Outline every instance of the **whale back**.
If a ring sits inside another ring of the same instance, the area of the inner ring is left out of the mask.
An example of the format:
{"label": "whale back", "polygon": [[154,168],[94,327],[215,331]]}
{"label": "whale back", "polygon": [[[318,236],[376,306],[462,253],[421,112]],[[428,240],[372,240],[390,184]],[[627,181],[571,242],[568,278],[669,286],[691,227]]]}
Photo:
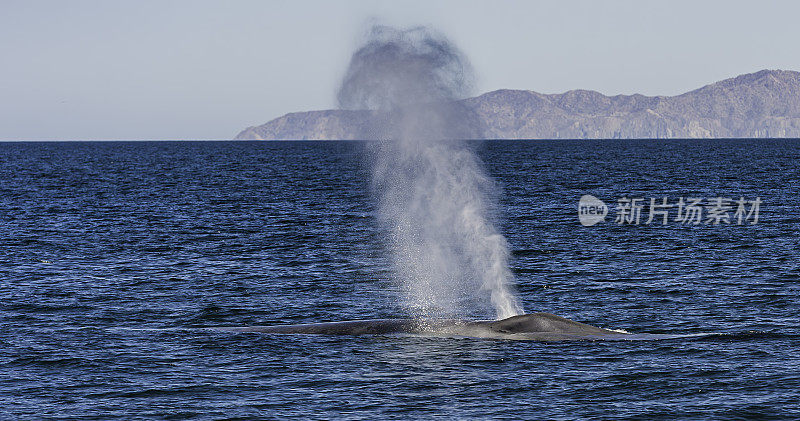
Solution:
{"label": "whale back", "polygon": [[365,320],[287,325],[259,326],[232,328],[226,329],[239,332],[254,332],[278,334],[364,335],[411,334],[480,337],[480,338],[521,339],[551,341],[585,339],[589,339],[604,335],[617,335],[621,333],[574,321],[548,313],[532,313],[495,321],[468,321],[451,319],[433,320],[391,319]]}
{"label": "whale back", "polygon": [[609,330],[570,320],[562,317],[547,313],[534,313],[522,315],[514,316],[499,321],[488,322],[487,327],[496,332],[508,334],[525,333],[554,333],[570,335],[600,335],[618,333]]}

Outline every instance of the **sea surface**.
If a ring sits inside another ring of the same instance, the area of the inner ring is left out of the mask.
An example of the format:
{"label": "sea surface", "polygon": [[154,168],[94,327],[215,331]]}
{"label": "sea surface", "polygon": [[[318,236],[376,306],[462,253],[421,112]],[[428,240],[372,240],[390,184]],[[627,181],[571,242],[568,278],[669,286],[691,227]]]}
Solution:
{"label": "sea surface", "polygon": [[[498,186],[500,227],[510,243],[517,292],[527,312],[545,311],[590,324],[637,333],[703,334],[666,340],[636,341],[533,342],[408,336],[282,336],[224,331],[218,327],[404,317],[370,193],[369,168],[362,142],[90,142],[0,143],[0,419],[281,419],[287,417],[322,419],[800,419],[800,140],[755,140],[493,141],[475,145]],[[733,202],[728,224],[681,224],[673,207],[667,223],[646,223],[651,198],[662,201],[676,204],[681,197],[761,200],[758,222],[735,223]],[[579,224],[577,202],[588,193],[608,204],[608,217],[592,227]],[[643,198],[641,224],[615,222],[623,198]]]}

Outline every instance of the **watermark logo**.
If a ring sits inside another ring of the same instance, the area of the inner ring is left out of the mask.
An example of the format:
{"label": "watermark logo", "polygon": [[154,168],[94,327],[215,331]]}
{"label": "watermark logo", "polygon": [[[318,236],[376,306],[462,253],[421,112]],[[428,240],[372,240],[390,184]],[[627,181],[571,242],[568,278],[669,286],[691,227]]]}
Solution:
{"label": "watermark logo", "polygon": [[608,207],[603,201],[591,195],[584,195],[579,199],[578,210],[580,223],[584,226],[592,226],[603,221],[608,213]]}
{"label": "watermark logo", "polygon": [[[758,222],[760,207],[762,201],[759,196],[752,200],[741,197],[737,200],[723,197],[708,198],[686,197],[680,197],[676,203],[670,203],[668,197],[658,198],[635,198],[623,197],[617,200],[616,211],[614,222],[619,225],[667,225],[670,221],[686,225],[718,225],[722,224],[753,225]],[[603,221],[608,213],[608,208],[602,201],[591,195],[585,195],[580,198],[578,209],[580,223],[584,226],[591,226]]]}

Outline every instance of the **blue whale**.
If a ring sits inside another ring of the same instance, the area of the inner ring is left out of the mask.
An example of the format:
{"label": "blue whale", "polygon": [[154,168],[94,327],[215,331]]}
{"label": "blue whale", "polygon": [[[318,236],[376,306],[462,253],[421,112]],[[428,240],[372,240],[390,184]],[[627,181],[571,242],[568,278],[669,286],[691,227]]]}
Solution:
{"label": "blue whale", "polygon": [[378,319],[320,323],[242,327],[226,329],[238,332],[254,332],[270,334],[361,335],[383,335],[402,334],[435,336],[551,341],[629,339],[630,333],[605,329],[574,321],[548,313],[533,313],[514,316],[505,319],[493,321],[473,321],[453,319],[422,320],[412,319]]}

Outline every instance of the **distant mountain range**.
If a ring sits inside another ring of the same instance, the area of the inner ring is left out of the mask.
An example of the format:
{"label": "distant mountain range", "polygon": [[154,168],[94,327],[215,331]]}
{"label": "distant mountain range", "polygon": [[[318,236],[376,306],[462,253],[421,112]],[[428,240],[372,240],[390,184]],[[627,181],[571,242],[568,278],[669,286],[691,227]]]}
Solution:
{"label": "distant mountain range", "polygon": [[[560,94],[544,94],[522,90],[497,90],[463,101],[475,114],[484,128],[484,137],[488,139],[556,139],[637,138],[800,138],[800,73],[794,71],[765,70],[724,80],[677,96],[618,95],[609,97],[594,91],[575,90]],[[327,110],[291,113],[261,125],[247,128],[236,136],[236,140],[330,140],[364,139],[368,120],[374,114],[369,111]]]}

